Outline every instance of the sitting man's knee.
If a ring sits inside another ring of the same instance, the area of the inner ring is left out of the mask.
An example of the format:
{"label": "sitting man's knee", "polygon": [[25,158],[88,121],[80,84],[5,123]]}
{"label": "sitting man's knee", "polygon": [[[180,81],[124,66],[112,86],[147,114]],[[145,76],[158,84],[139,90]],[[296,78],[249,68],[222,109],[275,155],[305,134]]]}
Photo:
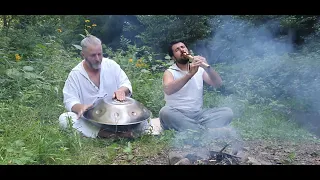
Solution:
{"label": "sitting man's knee", "polygon": [[67,128],[68,126],[68,122],[69,122],[73,123],[73,119],[77,118],[77,115],[75,113],[71,112],[66,112],[62,114],[59,117],[59,124],[61,128]]}
{"label": "sitting man's knee", "polygon": [[159,112],[159,118],[162,119],[166,119],[170,114],[169,110],[170,112],[170,108],[166,106],[164,106],[164,108],[163,106]]}
{"label": "sitting man's knee", "polygon": [[170,119],[173,119],[169,116],[172,116],[172,112],[170,107],[166,106],[164,106],[164,108],[163,106],[159,112],[159,116],[160,124],[161,128],[165,130],[169,129],[170,124],[169,126],[170,123],[171,125]]}
{"label": "sitting man's knee", "polygon": [[228,107],[226,107],[224,108],[225,112],[224,110],[224,116],[227,122],[230,123],[231,123],[232,119],[233,121],[234,114],[232,109]]}

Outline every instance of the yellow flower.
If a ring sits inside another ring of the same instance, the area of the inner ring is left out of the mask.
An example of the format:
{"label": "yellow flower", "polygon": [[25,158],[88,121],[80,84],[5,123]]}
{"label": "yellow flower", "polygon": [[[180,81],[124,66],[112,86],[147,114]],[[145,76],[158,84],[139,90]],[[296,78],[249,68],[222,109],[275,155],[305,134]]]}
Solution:
{"label": "yellow flower", "polygon": [[90,20],[85,20],[86,23],[90,22]]}
{"label": "yellow flower", "polygon": [[98,26],[96,24],[92,24],[92,27]]}
{"label": "yellow flower", "polygon": [[21,56],[19,54],[15,54],[15,58],[17,62],[21,60]]}
{"label": "yellow flower", "polygon": [[62,31],[61,29],[57,29],[57,30],[60,34]]}
{"label": "yellow flower", "polygon": [[147,67],[147,64],[137,62],[135,65],[137,66],[135,67]]}
{"label": "yellow flower", "polygon": [[141,63],[142,61],[142,59],[138,59],[137,62]]}
{"label": "yellow flower", "polygon": [[130,64],[132,61],[133,63],[133,59],[129,59]]}

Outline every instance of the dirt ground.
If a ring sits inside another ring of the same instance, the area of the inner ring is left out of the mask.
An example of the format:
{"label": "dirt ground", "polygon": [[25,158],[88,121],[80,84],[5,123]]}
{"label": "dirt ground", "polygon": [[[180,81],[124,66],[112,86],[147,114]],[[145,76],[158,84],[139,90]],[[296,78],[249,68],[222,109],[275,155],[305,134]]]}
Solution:
{"label": "dirt ground", "polygon": [[[303,165],[320,165],[320,143],[310,142],[302,142],[298,143],[283,141],[260,141],[246,141],[242,143],[241,149],[236,156],[242,157],[240,165]],[[189,148],[189,152],[187,147],[185,150],[177,149],[164,150],[156,156],[149,159],[145,160],[144,164],[151,165],[169,165],[169,157],[168,152],[172,151],[179,152],[184,156],[193,152],[206,152],[206,149],[193,148]],[[226,148],[225,152],[229,154],[230,150],[229,152]]]}

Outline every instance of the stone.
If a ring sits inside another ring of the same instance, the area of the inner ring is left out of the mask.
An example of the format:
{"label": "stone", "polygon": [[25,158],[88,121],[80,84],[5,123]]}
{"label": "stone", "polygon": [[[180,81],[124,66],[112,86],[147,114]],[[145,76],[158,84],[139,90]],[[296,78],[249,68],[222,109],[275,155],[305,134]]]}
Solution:
{"label": "stone", "polygon": [[169,164],[172,165],[176,164],[177,163],[182,159],[185,157],[180,154],[176,152],[170,152],[168,156],[169,156]]}
{"label": "stone", "polygon": [[188,160],[190,159],[184,158],[180,160],[176,163],[174,164],[177,165],[191,165],[191,162]]}

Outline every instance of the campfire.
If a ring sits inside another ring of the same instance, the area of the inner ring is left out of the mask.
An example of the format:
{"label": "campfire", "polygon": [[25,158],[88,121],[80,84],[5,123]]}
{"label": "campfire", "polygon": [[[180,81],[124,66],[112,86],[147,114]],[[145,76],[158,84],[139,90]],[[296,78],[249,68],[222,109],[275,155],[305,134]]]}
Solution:
{"label": "campfire", "polygon": [[200,156],[196,154],[198,153],[189,153],[186,155],[177,154],[173,155],[169,155],[169,164],[174,165],[239,165],[243,162],[241,160],[242,158],[236,155],[237,153],[238,152],[234,152],[231,154],[224,152],[223,152],[229,145],[230,144],[226,144],[220,151],[216,151],[212,150],[207,151],[206,156]]}
{"label": "campfire", "polygon": [[173,143],[173,148],[169,155],[169,164],[174,165],[192,164],[193,165],[234,165],[243,164],[243,142],[234,129],[229,127],[227,128],[218,128],[213,131],[207,131],[203,133],[195,132],[193,131],[189,132],[189,131],[177,133],[175,140]]}
{"label": "campfire", "polygon": [[237,156],[222,152],[226,147],[227,145],[219,152],[215,151],[209,151],[209,155],[210,155],[208,159],[204,159],[194,154],[190,154],[186,155],[186,158],[192,163],[190,164],[199,165],[203,165],[201,164],[208,165],[239,165],[241,157],[237,157]]}

